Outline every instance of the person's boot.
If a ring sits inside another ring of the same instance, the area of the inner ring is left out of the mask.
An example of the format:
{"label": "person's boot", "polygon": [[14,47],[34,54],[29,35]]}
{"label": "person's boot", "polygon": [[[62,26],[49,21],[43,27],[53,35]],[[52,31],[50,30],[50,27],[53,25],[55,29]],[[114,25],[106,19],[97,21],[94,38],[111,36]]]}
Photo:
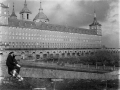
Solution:
{"label": "person's boot", "polygon": [[17,81],[23,81],[23,78],[21,76],[20,79]]}
{"label": "person's boot", "polygon": [[17,75],[18,82],[19,81],[23,81],[23,78],[19,75]]}

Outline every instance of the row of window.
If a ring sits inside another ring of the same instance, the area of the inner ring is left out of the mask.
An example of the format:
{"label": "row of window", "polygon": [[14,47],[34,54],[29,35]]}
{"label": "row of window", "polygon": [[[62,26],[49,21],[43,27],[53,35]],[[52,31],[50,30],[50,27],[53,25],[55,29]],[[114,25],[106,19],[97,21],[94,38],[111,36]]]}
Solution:
{"label": "row of window", "polygon": [[[61,36],[59,38],[57,35],[55,39],[55,37],[51,37],[43,36],[40,35],[40,37],[35,36],[37,37],[33,37],[27,36],[29,37],[21,36],[10,36],[12,35],[8,36],[10,40],[11,39],[37,39],[35,40],[40,39],[48,39],[46,40],[53,39],[51,40],[56,39],[58,39],[58,41],[62,39],[63,40],[64,38],[64,41],[73,41],[77,39],[79,41],[83,41],[90,42],[95,41],[99,41],[101,40],[93,39],[88,38],[90,39],[78,38],[77,37],[75,38],[70,37],[66,38]],[[0,36],[1,38],[3,37],[1,36]],[[8,37],[6,36],[5,36],[6,38]]]}
{"label": "row of window", "polygon": [[[32,36],[38,36],[43,33],[49,33],[53,34],[53,31],[45,30],[31,29],[25,29],[27,28],[23,29],[25,31],[22,31],[22,27],[21,29],[13,27],[8,27],[10,28],[6,27],[2,28],[1,26],[1,30],[3,31],[0,31],[0,34],[11,35],[19,35]],[[75,34],[74,35],[79,37],[80,36],[85,37],[83,36],[87,37],[86,36],[85,34],[73,33],[69,33],[68,31],[67,35],[63,36],[65,37],[69,37],[69,34],[71,37],[71,34]],[[56,34],[60,37],[58,34],[66,34],[66,32],[64,32],[54,31],[54,34]],[[56,37],[54,36],[58,37],[55,35],[46,35],[49,36],[53,36]],[[7,29],[9,31],[5,31]],[[14,30],[14,31],[13,32],[13,30]],[[34,32],[33,33],[33,31],[34,31]],[[91,35],[90,34],[90,36],[91,36]],[[73,38],[74,38],[74,37],[73,36]],[[75,36],[75,38],[76,38],[76,37]],[[5,29],[5,30],[4,30],[4,29]]]}
{"label": "row of window", "polygon": [[12,45],[14,46],[10,46],[7,48],[99,48],[101,47],[97,45],[93,46],[72,46],[74,47],[66,46],[18,46]]}
{"label": "row of window", "polygon": [[[31,40],[45,40],[58,41],[75,41],[75,39],[63,38],[65,39],[52,38],[47,38],[33,37],[17,37],[19,36],[15,37],[13,36],[11,37],[10,35],[9,37],[5,37],[3,38],[8,40],[9,39],[18,39]],[[91,42],[89,43],[95,42],[93,43],[97,42],[95,43],[101,43],[101,41],[99,40],[91,40],[83,39],[85,40],[79,39],[79,42]],[[0,37],[1,39],[2,37],[0,35]],[[2,39],[2,40],[3,40],[4,39]],[[78,41],[78,40],[77,39],[77,41]]]}
{"label": "row of window", "polygon": [[27,43],[23,42],[11,42],[7,43],[3,43],[6,45],[11,46],[24,47],[38,47],[45,48],[43,47],[50,48],[74,48],[87,47],[93,47],[100,46],[100,44],[82,44],[78,43],[80,44],[72,43],[39,43],[27,42],[29,43],[25,42]]}
{"label": "row of window", "polygon": [[[78,37],[70,36],[68,35],[69,36],[65,35],[64,36],[62,35],[48,35],[50,34],[46,35],[42,35],[42,33],[40,34],[36,32],[34,35],[31,31],[31,34],[27,32],[22,32],[24,33],[18,32],[12,32],[8,31],[10,32],[4,31],[0,31],[0,34],[5,35],[15,35],[19,36],[17,35],[24,36],[34,36],[47,37],[56,37],[63,38],[61,37],[71,38],[75,38],[82,37],[80,38],[85,38],[85,36],[83,37],[83,36],[79,34],[79,36]],[[54,34],[56,34],[55,32]]]}
{"label": "row of window", "polygon": [[[63,37],[62,36],[55,36],[55,35],[39,35],[39,37],[38,36],[35,36],[35,37],[32,36],[32,37],[28,36],[26,38],[25,36],[15,36],[15,35],[14,36],[11,36],[11,35],[0,35],[0,38],[2,38],[2,36],[4,36],[4,39],[29,39],[29,40],[39,40],[42,39],[42,40],[57,40],[57,41],[76,41],[76,40],[81,42],[101,42],[101,40],[98,40],[95,38],[95,39],[89,38],[89,39],[83,38],[81,37],[81,38],[78,38],[78,37],[68,37],[68,36],[63,36]],[[33,35],[33,34],[32,34]],[[51,36],[51,37],[50,37]],[[98,39],[99,39],[99,38]]]}

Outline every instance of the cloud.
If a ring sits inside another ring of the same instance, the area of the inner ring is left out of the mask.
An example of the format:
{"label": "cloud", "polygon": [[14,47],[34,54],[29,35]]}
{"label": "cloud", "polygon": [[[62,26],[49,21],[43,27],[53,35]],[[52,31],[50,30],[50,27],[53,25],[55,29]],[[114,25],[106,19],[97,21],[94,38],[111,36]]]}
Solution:
{"label": "cloud", "polygon": [[112,34],[108,34],[102,37],[102,43],[104,43],[104,45],[110,48],[112,47],[113,48],[118,48],[119,46],[119,34],[117,33],[110,33]]}
{"label": "cloud", "polygon": [[90,25],[88,24],[92,23],[93,19],[94,9],[96,10],[97,18],[97,19],[101,21],[105,21],[105,18],[109,8],[109,4],[110,2],[98,0],[92,0],[94,1],[88,0],[70,0],[69,2],[67,1],[63,3],[65,4],[61,3],[56,3],[56,4],[53,10],[54,13],[51,13],[51,16],[54,16],[50,18],[52,23],[57,23],[65,25],[63,24],[65,24],[76,27],[81,27],[85,25]]}
{"label": "cloud", "polygon": [[109,47],[119,47],[119,43],[120,45],[119,40],[120,40],[119,35],[119,14],[118,9],[119,9],[117,0],[115,1],[114,1],[110,3],[110,7],[106,17],[106,21],[101,23],[103,23],[102,29],[103,27],[103,35],[102,40],[103,44],[104,44]]}
{"label": "cloud", "polygon": [[[50,22],[53,23],[61,24],[65,25],[63,24],[68,24],[69,26],[69,21],[70,19],[78,16],[77,14],[82,11],[82,7],[81,9],[78,7],[80,6],[77,6],[75,2],[72,0],[58,0],[54,1],[50,1],[54,3],[48,3],[50,4],[45,7],[49,7],[50,10],[47,11],[52,11],[52,13],[49,13],[48,17],[50,17]],[[55,6],[51,8],[50,6],[54,5],[52,6]],[[78,10],[77,8],[78,8],[79,8]],[[50,5],[51,4],[53,5]]]}

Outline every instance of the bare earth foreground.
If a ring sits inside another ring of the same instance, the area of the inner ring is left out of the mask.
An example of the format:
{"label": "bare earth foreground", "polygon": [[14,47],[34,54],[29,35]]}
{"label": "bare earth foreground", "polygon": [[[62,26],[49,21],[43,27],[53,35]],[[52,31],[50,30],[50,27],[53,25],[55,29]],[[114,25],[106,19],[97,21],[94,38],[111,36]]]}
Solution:
{"label": "bare earth foreground", "polygon": [[60,80],[54,79],[48,79],[32,78],[24,78],[24,81],[23,82],[19,82],[14,79],[8,80],[11,79],[7,77],[3,79],[2,80],[2,81],[0,85],[0,90],[32,90],[32,89],[37,87],[38,88],[46,88],[46,90],[53,90],[55,87],[55,90],[105,90],[106,87],[107,89],[108,90],[120,90],[117,88],[120,88],[119,85],[118,80],[100,81],[102,80],[91,80],[75,79],[58,79]]}

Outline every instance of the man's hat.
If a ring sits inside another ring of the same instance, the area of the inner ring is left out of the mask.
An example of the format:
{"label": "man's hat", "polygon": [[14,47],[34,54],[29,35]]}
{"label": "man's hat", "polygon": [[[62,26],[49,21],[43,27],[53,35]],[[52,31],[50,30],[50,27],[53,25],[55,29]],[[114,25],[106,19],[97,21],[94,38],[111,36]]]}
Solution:
{"label": "man's hat", "polygon": [[15,52],[13,52],[8,53],[11,54]]}

